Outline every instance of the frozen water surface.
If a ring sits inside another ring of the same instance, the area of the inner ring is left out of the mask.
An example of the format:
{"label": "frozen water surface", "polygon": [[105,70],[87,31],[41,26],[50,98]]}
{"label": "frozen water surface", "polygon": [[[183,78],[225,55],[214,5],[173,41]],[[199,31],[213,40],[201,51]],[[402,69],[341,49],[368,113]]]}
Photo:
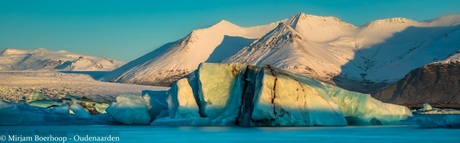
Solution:
{"label": "frozen water surface", "polygon": [[283,142],[287,143],[324,142],[386,142],[401,142],[405,143],[412,142],[460,142],[460,129],[422,129],[415,125],[379,126],[359,126],[337,127],[263,127],[253,128],[231,127],[163,127],[141,126],[110,126],[94,125],[92,126],[1,126],[0,131],[0,135],[22,134],[24,136],[38,134],[42,136],[49,136],[50,134],[54,136],[64,135],[68,137],[67,142],[77,142],[72,139],[76,135],[83,137],[87,135],[92,136],[106,136],[119,137],[119,141],[114,142],[133,142],[137,143],[146,142],[156,142],[160,143],[167,142],[185,142],[189,143],[202,142],[236,143],[245,142],[262,142],[266,143],[270,142],[277,143]]}

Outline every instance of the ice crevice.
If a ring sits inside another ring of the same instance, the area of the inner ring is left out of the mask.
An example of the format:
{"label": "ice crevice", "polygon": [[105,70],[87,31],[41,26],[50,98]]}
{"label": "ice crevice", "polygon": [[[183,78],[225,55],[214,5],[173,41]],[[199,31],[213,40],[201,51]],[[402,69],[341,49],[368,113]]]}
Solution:
{"label": "ice crevice", "polygon": [[273,71],[269,65],[265,66],[270,70],[271,75],[275,77],[273,86],[272,91],[273,97],[271,101],[271,102],[273,105],[273,112],[275,116],[277,116],[276,107],[277,109],[275,101],[276,99],[276,86],[278,78],[275,75]]}

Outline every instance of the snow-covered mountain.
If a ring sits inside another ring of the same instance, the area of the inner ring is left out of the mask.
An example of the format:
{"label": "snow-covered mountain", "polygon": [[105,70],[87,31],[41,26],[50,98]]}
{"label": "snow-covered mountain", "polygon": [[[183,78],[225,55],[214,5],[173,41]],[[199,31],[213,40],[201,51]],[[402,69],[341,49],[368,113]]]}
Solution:
{"label": "snow-covered mountain", "polygon": [[260,26],[250,27],[241,27],[224,20],[223,20],[208,28],[200,29],[192,31],[189,35],[182,39],[172,43],[169,43],[137,59],[126,64],[105,77],[102,80],[128,83],[162,85],[167,85],[196,69],[201,62],[218,62],[233,55],[245,46],[250,44],[256,39],[260,38],[275,27],[276,27],[277,23]]}
{"label": "snow-covered mountain", "polygon": [[168,44],[142,57],[123,66],[104,78],[104,80],[111,81],[142,84],[167,85],[197,68],[200,62],[224,62],[229,63],[233,62],[260,65],[266,64],[295,73],[309,76],[319,80],[334,84],[347,89],[369,93],[395,82],[400,79],[411,70],[430,63],[446,59],[460,50],[460,15],[446,16],[431,20],[419,22],[403,18],[393,18],[373,21],[361,26],[357,26],[344,22],[337,18],[311,15],[300,13],[290,18],[262,26],[245,28],[223,21],[211,27],[194,31],[185,38],[173,43]]}
{"label": "snow-covered mountain", "polygon": [[111,59],[93,56],[82,55],[61,50],[59,51],[53,51],[42,48],[40,48],[33,50],[7,48],[7,49],[0,50],[0,71],[15,70],[48,70],[71,71],[106,71],[116,69],[126,63],[124,62]]}
{"label": "snow-covered mountain", "polygon": [[360,27],[345,23],[334,17],[323,17],[303,14],[299,14],[287,20],[268,34],[245,48],[224,62],[232,62],[247,63],[256,65],[267,64],[296,73],[302,74],[352,90],[364,92],[374,92],[380,88],[401,78],[411,70],[420,66],[446,58],[459,50],[460,38],[459,15],[443,17],[430,21],[418,22],[402,18],[394,18],[374,21]]}

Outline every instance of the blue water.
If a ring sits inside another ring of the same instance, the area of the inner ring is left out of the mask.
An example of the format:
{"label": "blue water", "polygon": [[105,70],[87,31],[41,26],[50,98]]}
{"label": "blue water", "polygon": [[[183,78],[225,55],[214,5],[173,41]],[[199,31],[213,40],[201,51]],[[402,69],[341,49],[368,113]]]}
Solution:
{"label": "blue water", "polygon": [[[211,142],[224,143],[257,142],[270,143],[305,143],[312,142],[316,143],[325,142],[346,142],[402,142],[406,143],[413,142],[460,142],[460,129],[422,129],[415,125],[381,126],[359,126],[337,127],[266,127],[254,128],[232,127],[164,127],[142,126],[117,126],[95,125],[86,125],[82,126],[0,126],[0,140],[5,137],[3,142],[19,142],[19,140],[9,140],[12,135],[27,137],[32,137],[28,139],[33,139],[37,134],[41,139],[51,136],[57,140],[57,137],[65,137],[67,143],[80,142],[87,142],[84,137],[110,137],[119,139],[110,142],[135,143],[147,142],[162,143],[181,143],[185,142],[190,143],[198,142],[205,143]],[[42,141],[40,142],[65,142],[64,141]],[[26,138],[23,142],[27,142]],[[39,142],[35,140],[31,142]]]}

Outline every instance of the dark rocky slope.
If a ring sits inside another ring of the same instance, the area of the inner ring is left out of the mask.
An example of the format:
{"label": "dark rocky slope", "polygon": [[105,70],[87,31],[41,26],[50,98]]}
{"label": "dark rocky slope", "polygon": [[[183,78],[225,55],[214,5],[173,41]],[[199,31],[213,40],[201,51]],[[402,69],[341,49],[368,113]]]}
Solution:
{"label": "dark rocky slope", "polygon": [[396,83],[372,95],[375,98],[385,102],[400,104],[413,105],[424,103],[430,103],[442,106],[443,104],[448,105],[456,104],[460,106],[460,62],[457,61],[455,62],[435,63],[423,66],[413,70],[409,73],[402,79]]}

